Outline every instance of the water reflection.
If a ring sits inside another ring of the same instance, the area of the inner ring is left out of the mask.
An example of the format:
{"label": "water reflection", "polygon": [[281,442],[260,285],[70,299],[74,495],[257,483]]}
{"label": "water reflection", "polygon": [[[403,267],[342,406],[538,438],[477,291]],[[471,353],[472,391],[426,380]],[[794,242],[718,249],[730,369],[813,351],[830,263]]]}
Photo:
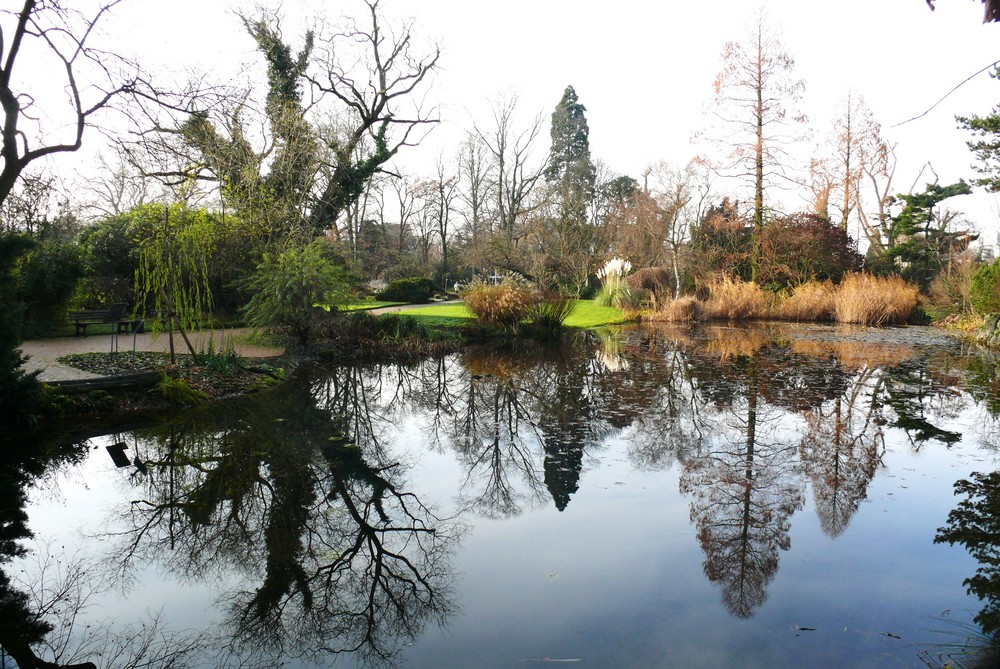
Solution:
{"label": "water reflection", "polygon": [[317,659],[330,654],[353,652],[372,662],[390,660],[431,621],[443,621],[450,611],[448,592],[453,579],[448,559],[457,535],[454,523],[440,519],[406,487],[404,466],[390,459],[390,451],[379,438],[378,415],[365,404],[374,390],[369,379],[356,379],[357,369],[344,369],[340,374],[285,386],[282,398],[264,395],[220,411],[201,412],[140,435],[137,450],[145,452],[145,474],[139,478],[114,558],[123,574],[169,555],[165,566],[182,580],[210,581],[238,575],[243,587],[227,596],[225,627],[238,656]]}
{"label": "water reflection", "polygon": [[[948,448],[962,437],[948,423],[956,413],[974,398],[988,408],[996,397],[985,373],[964,370],[935,347],[879,342],[880,334],[862,330],[766,328],[636,328],[617,333],[571,335],[554,344],[524,343],[470,347],[460,354],[407,365],[392,364],[311,369],[273,393],[210,409],[191,411],[126,437],[138,458],[122,485],[109,559],[116,583],[137,584],[151,564],[187,584],[224,584],[212,643],[227,650],[226,662],[266,665],[290,661],[325,662],[329,656],[349,652],[365,665],[394,664],[431,623],[445,624],[453,613],[454,562],[464,518],[512,519],[547,506],[563,513],[585,492],[587,471],[599,468],[619,443],[635,471],[676,470],[707,580],[718,587],[724,609],[737,618],[751,618],[763,607],[791,540],[792,521],[811,495],[822,531],[833,539],[846,533],[884,460],[890,431],[903,432],[914,452],[932,444]],[[444,494],[456,507],[443,513],[424,501],[432,493],[412,486],[410,470],[425,448],[450,457],[462,470],[456,489]],[[0,548],[12,555],[27,530],[16,517],[32,475],[4,470],[3,524]],[[0,573],[0,616],[28,610]],[[43,626],[21,634],[32,648],[50,630]],[[11,650],[19,643],[8,634],[0,643]]]}

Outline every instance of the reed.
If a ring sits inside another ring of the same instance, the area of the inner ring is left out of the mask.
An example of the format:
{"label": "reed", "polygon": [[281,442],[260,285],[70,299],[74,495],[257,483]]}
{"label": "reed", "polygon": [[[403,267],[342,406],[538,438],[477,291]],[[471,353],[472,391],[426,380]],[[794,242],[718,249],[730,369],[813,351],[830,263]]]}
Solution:
{"label": "reed", "polygon": [[776,315],[781,319],[800,322],[805,321],[829,321],[834,320],[836,287],[829,281],[821,282],[811,281],[795,287],[792,294],[780,301],[776,309]]}
{"label": "reed", "polygon": [[774,299],[773,295],[766,292],[755,283],[732,279],[726,276],[712,280],[708,285],[709,297],[706,307],[707,317],[714,319],[723,319],[731,321],[737,321],[755,318],[766,318],[771,315]]}
{"label": "reed", "polygon": [[642,320],[652,322],[697,322],[702,320],[705,310],[705,305],[699,300],[692,296],[687,296],[668,301],[659,310],[642,314]]}
{"label": "reed", "polygon": [[866,274],[850,274],[845,277],[838,287],[835,296],[835,318],[837,322],[876,326],[907,323],[919,301],[919,292],[917,288],[907,283],[899,276],[879,277]]}

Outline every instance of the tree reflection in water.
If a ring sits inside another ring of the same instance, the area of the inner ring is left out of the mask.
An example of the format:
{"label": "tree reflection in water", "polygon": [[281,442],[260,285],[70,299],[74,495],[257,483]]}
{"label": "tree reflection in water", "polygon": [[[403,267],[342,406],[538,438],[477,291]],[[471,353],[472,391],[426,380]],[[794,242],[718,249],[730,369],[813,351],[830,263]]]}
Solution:
{"label": "tree reflection in water", "polygon": [[404,467],[390,460],[374,426],[378,417],[368,404],[371,378],[358,379],[358,369],[344,368],[318,382],[287,384],[281,401],[265,395],[220,411],[200,413],[144,436],[143,448],[157,454],[144,462],[148,473],[141,481],[144,498],[133,501],[117,559],[123,573],[168,554],[167,567],[185,580],[213,580],[238,571],[244,583],[257,583],[256,588],[229,595],[227,628],[235,650],[243,657],[303,658],[313,662],[330,653],[353,652],[372,664],[390,660],[432,620],[442,623],[450,612],[449,590],[453,580],[448,559],[458,534],[454,523],[440,519],[405,487]]}
{"label": "tree reflection in water", "polygon": [[[461,354],[414,363],[313,369],[271,393],[211,409],[190,411],[159,427],[134,433],[143,466],[128,483],[113,562],[117,581],[129,583],[148,565],[161,565],[188,584],[242,583],[223,596],[225,620],[212,642],[260,665],[296,658],[315,662],[330,654],[352,652],[367,664],[389,663],[431,622],[444,623],[451,611],[451,557],[460,533],[456,519],[440,519],[407,484],[409,467],[400,444],[452,453],[462,470],[458,504],[460,512],[505,519],[550,502],[561,512],[574,502],[586,469],[598,466],[612,443],[622,444],[636,470],[676,467],[704,559],[704,573],[721,588],[723,604],[736,617],[751,617],[762,605],[790,541],[791,517],[803,507],[808,485],[824,532],[835,538],[847,529],[882,461],[889,427],[905,430],[915,450],[928,440],[951,444],[957,436],[940,425],[965,399],[942,363],[931,374],[927,352],[900,346],[879,346],[851,336],[800,338],[782,328],[643,328],[616,333],[567,335],[554,345],[520,342],[503,346],[471,346]],[[31,604],[0,578],[0,616],[29,609]],[[32,476],[5,469],[4,496],[23,489]],[[6,528],[16,528],[24,495],[5,500]],[[42,626],[25,633],[32,648],[49,628]]]}

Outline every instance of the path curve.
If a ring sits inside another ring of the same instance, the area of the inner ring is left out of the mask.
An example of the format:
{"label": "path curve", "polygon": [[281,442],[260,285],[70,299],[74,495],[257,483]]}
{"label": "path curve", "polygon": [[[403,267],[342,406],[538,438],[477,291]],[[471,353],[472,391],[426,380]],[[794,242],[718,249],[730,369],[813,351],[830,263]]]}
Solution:
{"label": "path curve", "polygon": [[[79,353],[112,352],[113,336],[109,334],[73,337],[64,337],[23,341],[19,349],[29,358],[22,368],[29,372],[39,371],[39,380],[44,382],[96,378],[102,376],[57,363],[57,359],[65,355]],[[285,349],[272,347],[250,345],[242,342],[243,336],[253,331],[241,328],[239,329],[198,331],[188,334],[193,346],[199,351],[207,349],[211,340],[216,350],[220,350],[231,341],[234,349],[239,355],[249,358],[270,357],[281,355]],[[169,352],[169,337],[165,334],[142,333],[134,336],[130,335],[118,335],[118,350],[124,352],[133,350],[151,352]],[[180,336],[175,336],[175,350],[179,353],[186,353],[186,346]]]}
{"label": "path curve", "polygon": [[464,300],[456,299],[453,300],[449,300],[437,302],[431,302],[424,304],[406,304],[387,307],[383,307],[367,310],[367,312],[374,316],[377,316],[389,313],[399,313],[409,310],[423,308],[432,306],[461,304]]}

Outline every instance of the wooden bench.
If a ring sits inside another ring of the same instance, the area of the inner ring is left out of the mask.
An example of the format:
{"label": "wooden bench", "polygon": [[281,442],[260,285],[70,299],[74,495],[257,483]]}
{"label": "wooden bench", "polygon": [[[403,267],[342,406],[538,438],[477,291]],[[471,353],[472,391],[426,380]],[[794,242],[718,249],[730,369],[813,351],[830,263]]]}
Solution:
{"label": "wooden bench", "polygon": [[114,324],[117,333],[141,331],[143,323],[142,319],[123,318],[127,307],[126,303],[112,304],[108,309],[72,311],[67,314],[68,319],[74,323],[76,336],[86,335],[87,327],[92,324]]}

